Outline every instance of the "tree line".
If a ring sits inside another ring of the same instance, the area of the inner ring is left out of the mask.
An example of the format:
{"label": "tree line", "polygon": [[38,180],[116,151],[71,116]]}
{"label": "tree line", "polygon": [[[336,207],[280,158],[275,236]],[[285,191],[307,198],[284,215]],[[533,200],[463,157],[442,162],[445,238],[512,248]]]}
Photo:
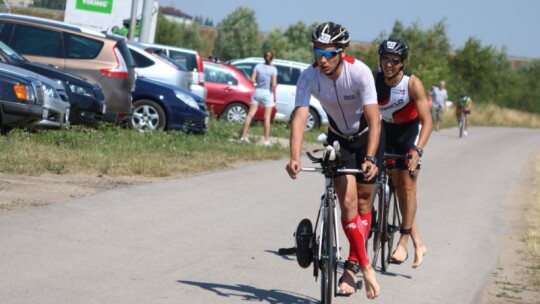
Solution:
{"label": "tree line", "polygon": [[[537,81],[540,77],[540,59],[533,59],[522,62],[511,61],[505,49],[498,49],[490,45],[483,45],[479,39],[470,37],[462,48],[452,50],[450,41],[447,35],[447,22],[443,19],[427,30],[422,30],[418,22],[407,27],[397,19],[390,33],[381,32],[379,36],[367,45],[352,43],[346,53],[363,61],[374,70],[379,66],[377,50],[380,43],[390,37],[404,41],[409,45],[410,53],[409,58],[405,65],[406,70],[420,77],[427,91],[441,80],[446,80],[450,100],[456,100],[463,94],[471,96],[476,103],[491,103],[496,105],[540,114],[540,86]],[[159,16],[155,42],[198,50],[204,56],[217,56],[223,61],[251,56],[261,57],[264,51],[269,49],[273,51],[276,58],[310,63],[314,60],[311,48],[310,37],[312,30],[317,24],[308,25],[301,21],[291,25],[286,29],[276,28],[264,34],[259,31],[254,10],[240,6],[219,23],[216,28],[209,29],[200,26],[202,18],[190,25],[176,23]],[[211,24],[207,19],[204,23]]]}

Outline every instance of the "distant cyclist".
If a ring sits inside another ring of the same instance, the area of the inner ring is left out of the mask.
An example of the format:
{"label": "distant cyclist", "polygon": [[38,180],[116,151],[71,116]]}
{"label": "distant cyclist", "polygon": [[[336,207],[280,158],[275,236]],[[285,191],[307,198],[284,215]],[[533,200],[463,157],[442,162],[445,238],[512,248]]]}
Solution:
{"label": "distant cyclist", "polygon": [[462,112],[465,118],[465,123],[463,135],[466,136],[468,135],[469,117],[471,113],[473,106],[473,101],[470,97],[466,95],[462,95],[462,96],[456,106],[456,118],[459,125],[459,123],[461,118],[461,114]]}
{"label": "distant cyclist", "polygon": [[356,274],[362,270],[368,299],[373,299],[379,295],[380,289],[376,279],[375,272],[369,262],[365,246],[371,223],[371,195],[378,170],[377,163],[382,157],[383,149],[378,149],[381,132],[381,121],[373,75],[366,64],[346,54],[350,39],[349,32],[339,24],[327,22],[316,27],[312,34],[313,50],[316,62],[301,74],[297,83],[295,106],[295,114],[291,124],[290,145],[290,160],[286,167],[291,178],[296,179],[302,167],[300,159],[304,132],[309,110],[309,102],[312,95],[318,99],[328,114],[330,123],[327,141],[331,145],[335,140],[340,143],[341,160],[345,168],[362,169],[364,175],[345,174],[334,179],[340,205],[342,225],[350,245],[350,254],[344,265],[344,272],[339,281],[339,293],[350,294],[356,292]]}
{"label": "distant cyclist", "polygon": [[412,265],[414,269],[421,265],[427,249],[421,241],[416,219],[417,201],[417,183],[423,151],[431,133],[432,127],[432,118],[429,111],[428,101],[422,81],[417,77],[403,71],[405,62],[408,58],[409,47],[402,41],[395,39],[387,39],[380,44],[378,52],[381,71],[376,74],[376,85],[379,105],[383,120],[383,127],[386,137],[385,152],[411,156],[407,161],[396,160],[395,168],[391,170],[390,174],[396,188],[403,220],[400,230],[401,235],[397,246],[390,259],[391,263],[401,264],[408,258],[407,247],[409,236],[411,236],[415,250],[415,257]]}

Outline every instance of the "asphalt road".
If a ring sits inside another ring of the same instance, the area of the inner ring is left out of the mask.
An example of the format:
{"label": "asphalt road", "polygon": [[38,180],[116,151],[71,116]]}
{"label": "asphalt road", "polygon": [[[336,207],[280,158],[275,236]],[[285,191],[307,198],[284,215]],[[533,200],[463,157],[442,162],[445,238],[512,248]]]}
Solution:
{"label": "asphalt road", "polygon": [[[278,248],[293,246],[293,232],[302,217],[315,218],[324,177],[313,173],[303,173],[297,181],[290,180],[284,170],[285,160],[248,165],[233,169],[181,179],[115,190],[63,203],[0,215],[0,303],[192,303],[318,303],[319,283],[314,280],[311,269],[300,269],[294,257],[282,257],[277,254]],[[473,128],[468,138],[458,139],[456,129],[434,132],[425,152],[420,180],[418,221],[424,241],[430,250],[423,265],[414,271],[411,267],[412,257],[402,265],[392,265],[387,274],[377,274],[382,291],[375,303],[475,303],[496,266],[498,256],[497,237],[506,233],[507,226],[503,221],[506,203],[512,200],[512,190],[523,181],[523,174],[540,150],[540,130],[496,128]],[[367,303],[363,289],[350,298],[337,298],[335,303]]]}

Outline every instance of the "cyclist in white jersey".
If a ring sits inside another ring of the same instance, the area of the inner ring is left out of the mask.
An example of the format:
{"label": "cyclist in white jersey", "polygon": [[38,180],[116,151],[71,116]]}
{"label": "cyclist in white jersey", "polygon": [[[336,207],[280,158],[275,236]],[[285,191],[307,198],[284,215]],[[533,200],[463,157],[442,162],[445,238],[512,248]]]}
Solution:
{"label": "cyclist in white jersey", "polygon": [[335,140],[340,143],[341,161],[346,168],[362,169],[364,173],[360,176],[345,174],[336,178],[335,183],[340,205],[342,225],[350,245],[349,257],[344,266],[345,270],[339,281],[339,292],[349,295],[356,291],[356,274],[362,270],[368,299],[373,299],[379,295],[380,288],[377,282],[374,269],[370,265],[365,246],[371,224],[371,196],[376,175],[378,171],[377,156],[381,159],[383,149],[378,147],[381,134],[381,120],[373,76],[369,68],[363,63],[345,54],[350,40],[349,32],[341,25],[331,22],[320,24],[313,32],[311,40],[314,44],[313,49],[317,61],[300,75],[297,85],[294,117],[292,121],[290,140],[290,160],[286,168],[291,178],[295,179],[302,168],[300,161],[304,131],[309,109],[309,100],[311,95],[317,98],[329,116],[330,124],[327,141],[331,145]]}
{"label": "cyclist in white jersey", "polygon": [[389,164],[390,173],[398,194],[400,209],[403,219],[400,239],[397,246],[390,259],[390,263],[401,264],[408,258],[407,245],[410,234],[414,245],[415,255],[412,267],[416,268],[422,264],[424,256],[428,250],[421,240],[416,219],[417,200],[416,196],[417,182],[423,150],[429,138],[432,127],[432,120],[429,110],[428,102],[422,81],[417,77],[403,71],[404,62],[408,57],[408,46],[402,41],[395,39],[389,39],[382,42],[378,50],[381,70],[376,76],[376,84],[378,100],[383,119],[383,127],[386,136],[385,151],[389,153],[407,155],[411,158],[407,161],[396,161],[393,168]]}

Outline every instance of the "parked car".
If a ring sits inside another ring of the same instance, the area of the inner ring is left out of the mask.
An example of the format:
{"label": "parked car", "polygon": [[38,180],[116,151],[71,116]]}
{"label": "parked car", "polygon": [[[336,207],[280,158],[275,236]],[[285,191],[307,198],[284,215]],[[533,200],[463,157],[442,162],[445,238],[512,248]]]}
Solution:
{"label": "parked car", "polygon": [[203,100],[199,96],[175,86],[146,78],[137,78],[136,88],[133,94],[133,100],[135,108],[133,115],[130,121],[133,128],[143,131],[168,130],[183,130],[198,133],[205,133],[208,127],[209,117],[208,112]]}
{"label": "parked car", "polygon": [[157,54],[153,54],[145,50],[145,46],[134,41],[128,41],[128,47],[134,62],[137,76],[140,76],[156,80],[176,86],[189,91],[192,80],[192,73],[180,65],[174,64],[170,62],[166,59],[162,58]]}
{"label": "parked car", "polygon": [[[277,112],[275,116],[275,121],[283,121],[288,122],[291,120],[295,105],[296,84],[299,76],[309,65],[304,63],[275,59],[271,63],[276,66],[278,72],[276,94],[276,108]],[[310,102],[309,114],[306,126],[306,130],[315,129],[328,124],[328,118],[326,113],[318,100],[312,96]],[[259,57],[248,57],[250,58],[237,59],[231,60],[229,63],[245,73],[246,76],[250,77],[256,64],[260,63],[264,63],[264,59]]]}
{"label": "parked car", "polygon": [[[240,71],[231,65],[224,63],[217,63],[207,59],[203,59],[205,78],[205,85],[208,91],[206,100],[206,104],[209,112],[224,118],[228,121],[233,122],[244,123],[249,110],[251,98],[255,91],[255,87],[247,77]],[[260,104],[254,119],[257,120],[264,120],[264,106]],[[272,119],[276,112],[274,107],[272,114]]]}
{"label": "parked car", "polygon": [[44,114],[44,95],[42,83],[37,79],[21,74],[0,70],[0,120],[2,132],[4,133],[16,127],[24,128],[33,127],[40,122]]}
{"label": "parked car", "polygon": [[205,78],[203,61],[198,51],[191,49],[182,48],[159,44],[154,44],[142,43],[146,46],[163,50],[164,54],[191,72],[193,78],[191,86],[191,91],[205,100],[207,96],[207,90],[205,87]]}
{"label": "parked car", "polygon": [[108,35],[55,21],[41,18],[11,14],[0,14],[0,40],[25,57],[30,61],[43,63],[74,74],[97,83],[102,87],[105,96],[106,112],[103,116],[103,121],[120,122],[127,122],[132,113],[131,93],[134,89],[135,81],[135,73],[131,56],[124,37]]}
{"label": "parked car", "polygon": [[35,79],[41,83],[44,97],[42,118],[35,126],[35,128],[61,129],[69,125],[69,117],[70,105],[66,94],[63,85],[56,81],[44,76],[28,70],[4,63],[0,63],[0,71],[7,73],[10,73]]}
{"label": "parked car", "polygon": [[0,62],[10,64],[39,74],[60,82],[63,86],[70,104],[69,120],[70,124],[81,124],[93,126],[97,126],[101,122],[103,114],[106,110],[103,93],[101,87],[95,83],[87,81],[80,77],[73,74],[56,69],[44,64],[31,62],[27,60],[4,43],[0,41]]}

